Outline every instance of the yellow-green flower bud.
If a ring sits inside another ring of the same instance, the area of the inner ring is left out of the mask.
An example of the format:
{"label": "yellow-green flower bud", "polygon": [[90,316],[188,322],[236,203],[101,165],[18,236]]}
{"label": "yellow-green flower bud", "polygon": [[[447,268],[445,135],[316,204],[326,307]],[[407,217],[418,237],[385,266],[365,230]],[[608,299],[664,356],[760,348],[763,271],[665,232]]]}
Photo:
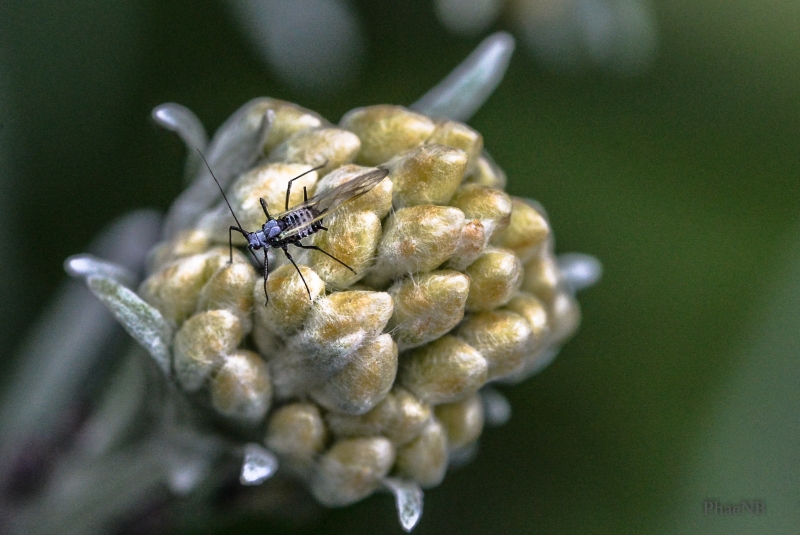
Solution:
{"label": "yellow-green flower bud", "polygon": [[317,457],[324,449],[328,434],[318,407],[312,403],[293,403],[276,409],[270,416],[265,439],[265,445],[291,467],[298,471],[310,468]]}
{"label": "yellow-green flower bud", "polygon": [[379,487],[382,479],[387,475],[395,460],[395,448],[389,440],[383,437],[366,437],[338,440],[320,459],[316,471],[310,482],[311,491],[318,501],[327,506],[344,506],[358,501],[368,496]]}
{"label": "yellow-green flower bud", "polygon": [[346,130],[332,127],[324,127],[304,130],[293,135],[270,152],[269,157],[270,161],[280,161],[290,163],[300,163],[316,166],[328,163],[319,171],[320,177],[344,164],[351,163],[360,150],[361,144],[359,138],[354,134]]}
{"label": "yellow-green flower bud", "polygon": [[530,343],[531,329],[526,319],[514,312],[503,310],[480,312],[468,315],[458,328],[456,336],[464,340],[484,357],[488,364],[488,379],[494,379],[510,374],[522,366],[526,351]]}
{"label": "yellow-green flower bud", "polygon": [[466,305],[467,310],[472,311],[491,310],[506,304],[520,288],[524,272],[520,259],[510,251],[499,249],[488,249],[481,254],[482,255],[465,270],[471,281],[469,294]]}
{"label": "yellow-green flower bud", "polygon": [[406,274],[432,270],[444,263],[456,250],[465,220],[462,211],[452,207],[428,205],[422,205],[400,209],[390,216],[384,227],[384,233],[378,248],[378,256],[369,279],[374,285]]}
{"label": "yellow-green flower bud", "polygon": [[244,334],[240,320],[238,316],[226,310],[213,310],[196,314],[187,320],[176,334],[173,343],[174,361],[173,365],[178,382],[188,392],[199,390],[210,376],[224,364],[225,357],[236,350]]}
{"label": "yellow-green flower bud", "polygon": [[552,327],[550,339],[553,344],[560,344],[573,335],[579,325],[581,316],[579,304],[575,298],[570,292],[562,291],[555,298],[551,306],[551,321]]}
{"label": "yellow-green flower bud", "polygon": [[464,180],[465,183],[472,183],[494,188],[503,189],[506,185],[506,174],[489,158],[484,154],[477,158],[475,166],[469,169]]}
{"label": "yellow-green flower bud", "polygon": [[483,148],[483,137],[479,133],[463,123],[455,121],[447,121],[437,124],[433,133],[426,143],[435,143],[459,149],[465,152],[468,158],[467,170],[472,170],[475,166]]}
{"label": "yellow-green flower bud", "polygon": [[398,349],[390,334],[384,334],[360,346],[349,358],[348,362],[336,374],[310,393],[312,399],[330,411],[351,414],[364,414],[386,397],[394,382],[398,365]]}
{"label": "yellow-green flower bud", "polygon": [[253,286],[258,276],[255,270],[249,263],[240,262],[226,264],[214,273],[200,292],[197,307],[197,311],[226,309],[236,314],[241,318],[244,331],[249,332],[252,324],[251,313],[253,305]]}
{"label": "yellow-green flower bud", "polygon": [[547,310],[544,304],[532,294],[527,292],[519,292],[504,308],[518,314],[526,319],[531,329],[531,333],[529,345],[526,351],[530,353],[538,349],[550,333],[550,328]]}
{"label": "yellow-green flower bud", "polygon": [[343,367],[354,351],[366,341],[375,337],[382,332],[391,316],[393,308],[392,298],[386,292],[352,291],[342,291],[316,300],[305,323],[305,328],[292,340],[291,345],[306,357],[313,368],[320,374],[328,377]]}
{"label": "yellow-green flower bud", "polygon": [[465,184],[457,189],[450,204],[462,210],[467,220],[478,219],[484,226],[487,238],[491,238],[496,232],[501,231],[507,227],[511,219],[512,209],[512,199],[508,194],[498,189],[476,184]]}
{"label": "yellow-green flower bud", "polygon": [[[345,204],[336,212],[337,214],[364,211],[372,211],[382,220],[389,212],[392,207],[392,201],[393,183],[390,178],[386,177],[369,191],[357,198]],[[336,187],[375,169],[351,164],[342,166],[323,177],[316,185],[315,195]]]}
{"label": "yellow-green flower bud", "polygon": [[447,333],[462,320],[470,284],[469,278],[462,273],[452,270],[440,270],[402,279],[394,284],[388,291],[394,301],[394,312],[389,326],[401,350],[419,346],[434,340]]}
{"label": "yellow-green flower bud", "polygon": [[524,265],[525,274],[521,289],[533,294],[540,299],[548,306],[550,306],[559,292],[560,273],[555,260],[551,254],[543,254],[533,258]]}
{"label": "yellow-green flower bud", "polygon": [[270,98],[263,98],[252,110],[250,114],[254,125],[259,124],[265,113],[270,109],[274,114],[273,119],[269,126],[263,150],[264,155],[268,153],[275,147],[295,133],[308,129],[328,125],[327,121],[316,113],[292,103]]}
{"label": "yellow-green flower bud", "polygon": [[478,439],[483,429],[484,421],[483,404],[480,394],[476,394],[466,399],[456,403],[437,405],[435,409],[435,416],[442,424],[446,432],[449,450],[454,450],[462,448],[472,443]]}
{"label": "yellow-green flower bud", "polygon": [[462,228],[456,248],[453,254],[444,266],[450,268],[460,271],[463,271],[477,259],[483,251],[488,240],[484,226],[479,220],[476,219],[471,221],[467,221]]}
{"label": "yellow-green flower bud", "polygon": [[269,372],[265,362],[259,355],[251,351],[241,350],[229,355],[223,355],[222,366],[212,377],[209,384],[212,405],[217,412],[238,421],[251,424],[257,424],[262,420],[268,411],[272,395],[272,388]]}
{"label": "yellow-green flower bud", "polygon": [[[311,268],[302,265],[298,266],[302,274],[303,280],[291,264],[286,264],[271,272],[267,282],[267,291],[270,298],[269,302],[264,307],[264,300],[263,279],[258,279],[252,288],[252,292],[255,303],[255,328],[264,328],[273,333],[284,336],[289,336],[299,330],[306,318],[312,306],[312,301],[324,293],[325,287],[324,282]],[[303,279],[311,293],[310,300]]]}
{"label": "yellow-green flower bud", "polygon": [[514,197],[512,200],[513,204],[509,226],[492,238],[492,242],[495,246],[506,248],[515,252],[523,262],[527,262],[537,254],[550,235],[550,227],[544,216],[532,206],[522,199]]}
{"label": "yellow-green flower bud", "polygon": [[433,133],[435,129],[435,123],[429,118],[399,106],[385,105],[377,105],[350,110],[341,120],[339,125],[354,133],[361,139],[362,147],[356,162],[365,165],[378,165],[388,160],[398,154],[421,144],[427,140]]}
{"label": "yellow-green flower bud", "polygon": [[326,414],[326,422],[333,433],[339,437],[370,436],[381,434],[387,437],[396,445],[403,445],[416,437],[429,420],[432,414],[430,407],[402,388],[395,387],[386,397],[371,410],[361,415],[348,415],[333,413]]}
{"label": "yellow-green flower bud", "polygon": [[197,229],[185,229],[177,233],[171,240],[159,243],[150,253],[148,259],[148,272],[152,273],[159,269],[168,263],[179,258],[191,255],[205,252],[210,246],[210,237],[207,232]]}
{"label": "yellow-green flower bud", "polygon": [[308,260],[322,279],[332,288],[345,288],[356,282],[365,276],[369,265],[373,259],[381,237],[382,229],[379,217],[372,211],[336,213],[326,221],[328,232],[317,233],[314,244],[350,267],[352,271],[329,256],[316,250],[309,251]]}
{"label": "yellow-green flower bud", "polygon": [[397,449],[396,469],[398,474],[403,478],[415,481],[423,488],[431,488],[439,485],[442,481],[446,472],[448,459],[448,450],[447,437],[443,426],[433,417],[418,436],[408,444]]}
{"label": "yellow-green flower bud", "polygon": [[467,156],[464,151],[438,144],[430,144],[412,149],[397,156],[384,165],[390,172],[390,177],[394,185],[393,203],[396,208],[426,204],[447,204],[462,181],[467,162]]}
{"label": "yellow-green flower bud", "polygon": [[[144,280],[139,289],[139,295],[147,302],[159,310],[166,320],[175,326],[179,325],[189,316],[196,311],[201,290],[214,273],[220,268],[228,263],[229,254],[227,249],[216,248],[204,253],[180,258],[167,264]],[[234,262],[244,262],[242,255],[237,250],[234,255]]]}
{"label": "yellow-green flower bud", "polygon": [[449,403],[461,400],[474,393],[487,381],[488,362],[478,350],[462,340],[453,336],[446,335],[433,342],[403,355],[398,374],[400,383],[413,393],[421,400],[430,404]]}

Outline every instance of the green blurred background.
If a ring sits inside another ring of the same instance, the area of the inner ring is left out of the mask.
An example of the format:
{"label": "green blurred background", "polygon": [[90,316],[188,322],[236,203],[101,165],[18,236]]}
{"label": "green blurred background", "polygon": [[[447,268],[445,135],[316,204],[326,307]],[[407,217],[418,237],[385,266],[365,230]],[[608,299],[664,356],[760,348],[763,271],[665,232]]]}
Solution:
{"label": "green blurred background", "polygon": [[[486,147],[508,174],[510,193],[537,199],[548,209],[560,252],[579,251],[597,255],[606,269],[601,284],[582,293],[583,327],[550,368],[525,383],[504,388],[514,411],[509,425],[485,431],[477,459],[426,494],[425,513],[416,533],[798,533],[800,522],[800,221],[800,152],[800,3],[786,1],[661,0],[653,4],[658,31],[658,53],[649,69],[638,76],[620,76],[591,69],[566,74],[542,67],[519,45],[503,84],[469,123],[484,135]],[[439,24],[429,1],[353,2],[366,38],[365,66],[344,91],[333,94],[298,91],[270,73],[221,1],[92,0],[2,0],[0,11],[0,262],[2,371],[37,313],[63,281],[62,259],[83,249],[105,224],[134,207],[166,208],[180,190],[184,149],[178,139],[152,125],[148,113],[157,104],[173,100],[193,109],[211,132],[244,101],[263,95],[292,100],[334,121],[352,107],[377,103],[410,104],[460,62],[481,39],[453,36]],[[353,507],[327,512],[306,533],[401,533],[390,497],[377,495]],[[760,499],[767,507],[764,516],[704,517],[703,500],[727,503]],[[269,519],[248,518],[226,527],[239,534],[300,532],[300,528]]]}

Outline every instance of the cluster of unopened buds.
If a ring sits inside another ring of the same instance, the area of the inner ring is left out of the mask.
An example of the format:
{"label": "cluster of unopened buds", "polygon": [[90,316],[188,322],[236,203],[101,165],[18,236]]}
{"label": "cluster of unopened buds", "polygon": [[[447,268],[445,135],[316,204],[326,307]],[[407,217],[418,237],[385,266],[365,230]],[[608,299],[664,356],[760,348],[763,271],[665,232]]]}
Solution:
{"label": "cluster of unopened buds", "polygon": [[[194,180],[168,213],[164,240],[150,252],[146,278],[134,292],[118,267],[84,255],[67,261],[67,270],[82,277],[163,372],[159,433],[169,448],[166,476],[175,491],[189,491],[209,470],[214,458],[239,455],[242,484],[257,485],[277,472],[302,481],[317,501],[327,506],[345,506],[384,488],[395,494],[402,525],[410,530],[422,514],[422,490],[440,485],[449,465],[468,459],[486,423],[503,419],[500,398],[492,384],[520,382],[545,366],[577,328],[580,314],[567,262],[555,257],[551,226],[540,204],[504,193],[505,176],[483,149],[483,136],[460,121],[435,119],[399,106],[379,105],[352,110],[335,126],[316,113],[287,102],[262,97],[246,104],[222,126],[210,143],[192,137],[194,115],[178,105],[164,105],[153,112],[157,122],[180,133],[190,148],[188,165]],[[365,193],[340,201],[301,242],[306,248],[287,242],[258,251],[248,250],[245,234],[263,229],[267,211],[279,220],[309,198],[313,199],[377,169],[387,170],[386,176]],[[201,145],[207,168],[191,145]]]}

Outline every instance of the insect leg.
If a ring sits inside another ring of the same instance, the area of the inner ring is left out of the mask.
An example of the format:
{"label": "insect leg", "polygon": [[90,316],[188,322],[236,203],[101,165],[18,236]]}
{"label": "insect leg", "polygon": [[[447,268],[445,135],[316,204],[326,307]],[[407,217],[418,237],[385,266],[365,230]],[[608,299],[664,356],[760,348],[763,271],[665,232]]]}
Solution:
{"label": "insect leg", "polygon": [[247,239],[247,233],[240,227],[234,226],[230,226],[229,231],[229,263],[232,263],[232,233],[234,230],[242,234]]}
{"label": "insect leg", "polygon": [[264,211],[265,215],[268,220],[272,219],[268,212],[266,202],[263,198],[259,198],[260,203],[263,211]]}
{"label": "insect leg", "polygon": [[314,167],[303,173],[295,177],[288,181],[287,186],[286,196],[285,203],[285,211],[289,209],[288,205],[289,201],[292,182],[311,172],[316,171],[323,168],[328,164],[327,158],[321,165]]}
{"label": "insect leg", "polygon": [[326,255],[334,260],[338,262],[345,267],[355,274],[358,273],[352,268],[323,249],[315,245],[305,245],[297,241],[294,245],[304,249],[316,250]]}
{"label": "insect leg", "polygon": [[310,300],[311,300],[310,289],[309,289],[305,280],[299,268],[288,251],[287,247],[283,246],[282,248],[286,256],[294,266],[298,273],[306,288]]}
{"label": "insect leg", "polygon": [[[267,281],[269,273],[268,257],[268,253],[267,248],[264,248],[264,266],[263,271],[264,275],[263,280],[263,286],[265,297],[265,306],[267,306],[269,301],[267,290]],[[254,256],[255,258],[255,254],[253,252]]]}

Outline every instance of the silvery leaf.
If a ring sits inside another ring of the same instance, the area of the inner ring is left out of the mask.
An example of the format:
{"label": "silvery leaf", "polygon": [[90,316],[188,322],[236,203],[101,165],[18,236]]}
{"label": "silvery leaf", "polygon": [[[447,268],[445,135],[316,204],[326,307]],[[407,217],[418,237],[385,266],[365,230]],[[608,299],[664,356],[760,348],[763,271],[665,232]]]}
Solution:
{"label": "silvery leaf", "polygon": [[117,320],[132,337],[149,352],[158,366],[166,376],[170,376],[170,357],[169,346],[173,331],[159,311],[144,301],[132,291],[112,279],[106,277],[93,275],[86,279],[89,289],[110,310]]}
{"label": "silvery leaf", "polygon": [[388,490],[390,490],[395,497],[399,520],[402,527],[406,532],[410,532],[416,526],[420,519],[423,511],[423,492],[417,483],[395,478],[384,478],[383,483]]}
{"label": "silvery leaf", "polygon": [[411,108],[427,115],[448,118],[466,122],[485,102],[503,78],[515,46],[514,38],[506,32],[497,32],[484,39],[475,51],[471,54],[443,80],[414,103]]}

